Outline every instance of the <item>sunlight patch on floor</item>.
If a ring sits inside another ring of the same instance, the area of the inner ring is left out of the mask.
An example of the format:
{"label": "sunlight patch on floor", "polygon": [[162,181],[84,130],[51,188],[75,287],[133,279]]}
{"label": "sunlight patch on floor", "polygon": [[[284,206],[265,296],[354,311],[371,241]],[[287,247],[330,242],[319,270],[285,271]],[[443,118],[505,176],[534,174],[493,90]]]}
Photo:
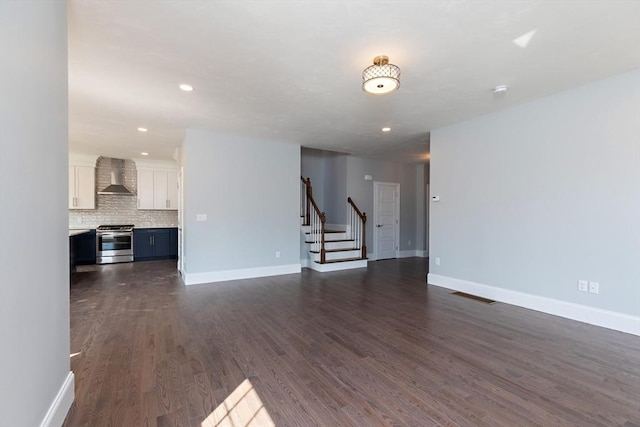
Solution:
{"label": "sunlight patch on floor", "polygon": [[275,425],[250,381],[246,379],[200,424],[204,427],[275,427]]}

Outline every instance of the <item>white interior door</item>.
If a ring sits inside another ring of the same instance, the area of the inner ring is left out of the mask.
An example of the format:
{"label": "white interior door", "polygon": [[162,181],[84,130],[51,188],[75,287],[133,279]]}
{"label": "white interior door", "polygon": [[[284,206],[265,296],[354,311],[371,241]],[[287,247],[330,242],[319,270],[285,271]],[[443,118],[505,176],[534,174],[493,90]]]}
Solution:
{"label": "white interior door", "polygon": [[399,205],[400,185],[397,183],[390,183],[374,182],[374,235],[376,259],[398,258],[399,234]]}

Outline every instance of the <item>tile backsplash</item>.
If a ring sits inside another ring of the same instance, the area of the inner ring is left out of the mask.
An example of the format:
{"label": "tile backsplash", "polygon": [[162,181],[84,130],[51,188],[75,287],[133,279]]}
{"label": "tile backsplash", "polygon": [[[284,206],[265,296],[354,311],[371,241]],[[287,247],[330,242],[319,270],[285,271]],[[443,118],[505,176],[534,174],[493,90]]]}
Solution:
{"label": "tile backsplash", "polygon": [[[128,159],[124,161],[123,180],[122,184],[134,194],[134,196],[110,195],[96,195],[96,209],[90,210],[69,210],[69,228],[93,228],[105,224],[133,224],[137,227],[175,227],[178,223],[178,216],[177,211],[137,210],[137,175],[135,162]],[[111,158],[99,157],[97,161],[96,172],[96,192],[102,190],[110,184]]]}

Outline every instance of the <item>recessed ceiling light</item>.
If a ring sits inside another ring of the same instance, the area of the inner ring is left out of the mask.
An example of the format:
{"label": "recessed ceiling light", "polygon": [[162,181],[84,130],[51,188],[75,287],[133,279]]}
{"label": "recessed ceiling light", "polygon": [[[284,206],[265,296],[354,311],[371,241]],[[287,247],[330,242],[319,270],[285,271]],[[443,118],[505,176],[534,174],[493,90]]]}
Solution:
{"label": "recessed ceiling light", "polygon": [[508,86],[504,85],[499,85],[494,88],[494,93],[502,93],[507,91],[508,90]]}
{"label": "recessed ceiling light", "polygon": [[150,154],[146,152],[141,152],[140,154],[144,156],[148,156]]}
{"label": "recessed ceiling light", "polygon": [[180,84],[179,87],[181,90],[186,91],[188,92],[193,91],[193,87],[191,85],[185,84]]}
{"label": "recessed ceiling light", "polygon": [[388,132],[392,129],[389,127],[383,127],[381,130],[384,132]]}
{"label": "recessed ceiling light", "polygon": [[139,127],[136,129],[140,132],[147,132],[148,130],[148,129],[143,127]]}

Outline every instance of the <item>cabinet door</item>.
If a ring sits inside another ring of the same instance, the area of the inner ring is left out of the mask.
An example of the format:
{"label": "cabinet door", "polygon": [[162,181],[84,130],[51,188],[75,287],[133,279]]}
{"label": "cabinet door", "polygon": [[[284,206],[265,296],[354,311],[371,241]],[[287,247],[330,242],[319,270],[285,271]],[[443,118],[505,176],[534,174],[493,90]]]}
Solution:
{"label": "cabinet door", "polygon": [[133,248],[134,252],[134,260],[144,259],[148,259],[153,257],[153,232],[145,230],[134,230]]}
{"label": "cabinet door", "polygon": [[176,228],[172,228],[168,230],[170,230],[171,244],[171,252],[170,254],[171,258],[178,258],[178,229]]}
{"label": "cabinet door", "polygon": [[178,210],[178,191],[177,172],[167,172],[167,184],[168,190],[167,194],[168,203],[167,208],[173,210]]}
{"label": "cabinet door", "polygon": [[69,169],[68,192],[68,206],[70,210],[75,208],[76,189],[75,178],[76,178],[75,173],[75,166],[69,166],[68,169]]}
{"label": "cabinet door", "polygon": [[144,171],[138,171],[137,176],[137,185],[138,209],[154,209],[154,171]]}
{"label": "cabinet door", "polygon": [[95,168],[87,166],[75,166],[76,186],[76,209],[95,209]]}
{"label": "cabinet door", "polygon": [[79,265],[84,264],[96,264],[96,234],[94,229],[92,231],[72,237],[74,241],[75,260],[75,264]]}
{"label": "cabinet door", "polygon": [[157,171],[153,171],[154,189],[154,209],[168,209],[168,197],[167,176],[167,172]]}
{"label": "cabinet door", "polygon": [[172,253],[171,240],[171,231],[168,229],[159,229],[154,231],[153,235],[154,235],[153,241],[154,247],[154,257],[159,258],[167,258],[171,257]]}

